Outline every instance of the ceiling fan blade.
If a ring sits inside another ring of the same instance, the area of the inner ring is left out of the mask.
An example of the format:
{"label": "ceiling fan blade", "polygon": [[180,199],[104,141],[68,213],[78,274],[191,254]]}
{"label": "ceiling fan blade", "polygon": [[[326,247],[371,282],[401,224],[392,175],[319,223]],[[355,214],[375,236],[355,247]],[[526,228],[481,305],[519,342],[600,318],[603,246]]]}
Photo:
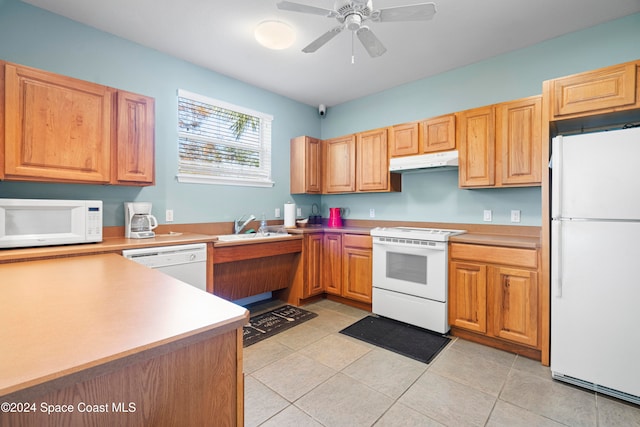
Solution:
{"label": "ceiling fan blade", "polygon": [[409,5],[404,6],[392,7],[379,10],[377,15],[371,19],[378,22],[418,21],[431,19],[436,12],[436,7],[434,3],[423,3],[419,4]]}
{"label": "ceiling fan blade", "polygon": [[314,52],[328,42],[342,31],[344,27],[342,26],[338,26],[328,31],[312,42],[301,50],[306,53],[310,53]]}
{"label": "ceiling fan blade", "polygon": [[281,1],[276,4],[277,8],[283,10],[312,14],[319,15],[327,17],[331,17],[336,16],[335,11],[327,9],[310,6],[303,4],[287,1]]}
{"label": "ceiling fan blade", "polygon": [[386,48],[384,46],[370,29],[366,26],[362,26],[361,28],[356,31],[356,34],[363,45],[371,57],[376,57],[380,56],[386,52]]}

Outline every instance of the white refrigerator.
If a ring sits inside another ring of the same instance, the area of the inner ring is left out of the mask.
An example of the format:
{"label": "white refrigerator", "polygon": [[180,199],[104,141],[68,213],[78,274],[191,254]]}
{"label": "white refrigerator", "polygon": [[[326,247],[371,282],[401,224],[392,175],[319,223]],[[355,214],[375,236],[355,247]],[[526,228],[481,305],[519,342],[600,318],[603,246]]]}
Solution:
{"label": "white refrigerator", "polygon": [[551,370],[554,378],[640,404],[640,127],[620,130],[553,138],[552,142],[551,261]]}

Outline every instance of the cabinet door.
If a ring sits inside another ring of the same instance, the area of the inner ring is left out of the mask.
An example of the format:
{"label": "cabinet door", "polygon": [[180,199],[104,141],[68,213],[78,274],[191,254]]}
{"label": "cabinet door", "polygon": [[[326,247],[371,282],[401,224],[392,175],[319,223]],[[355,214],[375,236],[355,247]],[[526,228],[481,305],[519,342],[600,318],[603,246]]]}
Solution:
{"label": "cabinet door", "polygon": [[493,106],[489,106],[461,112],[458,117],[459,143],[459,187],[480,187],[493,186],[495,182],[495,115]]}
{"label": "cabinet door", "polygon": [[487,333],[487,265],[458,262],[450,262],[449,291],[449,324],[469,330],[482,333]]}
{"label": "cabinet door", "polygon": [[117,140],[116,145],[117,167],[116,178],[119,183],[128,184],[145,184],[149,185],[154,183],[155,175],[154,147],[155,103],[153,98],[118,90],[117,97]]}
{"label": "cabinet door", "polygon": [[305,281],[303,291],[303,297],[305,298],[322,293],[324,290],[322,285],[321,268],[321,262],[323,243],[323,233],[314,233],[305,236],[305,269],[306,267]]}
{"label": "cabinet door", "polygon": [[541,185],[541,172],[542,166],[541,161],[542,143],[541,138],[542,124],[541,95],[520,100],[498,104],[496,111],[496,132],[497,162],[496,166],[497,184],[514,185],[530,184],[535,185]]}
{"label": "cabinet door", "polygon": [[415,155],[419,154],[419,123],[407,123],[393,126],[389,133],[390,140],[389,145],[390,157],[398,157],[410,155]]}
{"label": "cabinet door", "polygon": [[111,180],[112,107],[113,91],[104,86],[13,64],[5,64],[5,177],[30,180],[65,181],[107,183]]}
{"label": "cabinet door", "polygon": [[343,238],[343,291],[342,295],[346,298],[356,300],[370,304],[372,301],[372,237],[363,235],[353,235],[345,234]]}
{"label": "cabinet door", "polygon": [[492,306],[491,317],[493,321],[491,335],[532,346],[538,346],[538,288],[537,274],[532,271],[497,266],[490,268],[490,299]]}
{"label": "cabinet door", "polygon": [[322,164],[321,160],[322,152],[322,142],[318,139],[305,136],[302,136],[291,139],[290,147],[290,156],[291,162],[290,190],[291,194],[320,194],[322,190]]}
{"label": "cabinet door", "polygon": [[456,127],[454,114],[447,115],[428,119],[422,122],[422,152],[424,153],[454,150],[456,147]]}
{"label": "cabinet door", "polygon": [[323,236],[323,242],[321,266],[322,272],[322,281],[324,290],[329,293],[341,296],[342,288],[342,235],[329,233]]}
{"label": "cabinet door", "polygon": [[349,136],[325,140],[324,144],[323,156],[324,184],[323,193],[333,193],[354,192],[356,188],[356,176],[355,172],[356,164],[356,146],[354,134]]}
{"label": "cabinet door", "polygon": [[637,74],[636,63],[626,63],[552,80],[550,89],[552,116],[555,119],[573,115],[584,115],[606,109],[632,106],[640,101],[636,97]]}
{"label": "cabinet door", "polygon": [[389,166],[387,136],[387,128],[358,133],[357,135],[357,191],[381,191],[388,190],[389,186]]}

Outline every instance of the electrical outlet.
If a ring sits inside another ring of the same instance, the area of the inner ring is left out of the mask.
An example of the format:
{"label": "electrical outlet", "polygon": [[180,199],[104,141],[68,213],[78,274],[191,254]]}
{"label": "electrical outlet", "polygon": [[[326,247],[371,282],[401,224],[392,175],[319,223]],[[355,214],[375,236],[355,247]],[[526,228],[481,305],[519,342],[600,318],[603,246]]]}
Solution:
{"label": "electrical outlet", "polygon": [[297,216],[300,217],[302,216],[302,209],[298,207],[297,210]]}
{"label": "electrical outlet", "polygon": [[519,210],[511,210],[511,222],[515,223],[519,223],[521,219],[521,211]]}
{"label": "electrical outlet", "polygon": [[275,218],[280,218],[281,216],[281,209],[279,208],[275,208],[275,212],[274,214]]}
{"label": "electrical outlet", "polygon": [[490,210],[484,210],[483,215],[483,220],[486,222],[491,222],[492,220],[492,211]]}
{"label": "electrical outlet", "polygon": [[174,213],[172,209],[167,209],[166,212],[165,218],[166,222],[173,222],[174,220]]}
{"label": "electrical outlet", "polygon": [[369,213],[369,217],[371,218],[375,218],[375,210],[374,208],[370,208]]}

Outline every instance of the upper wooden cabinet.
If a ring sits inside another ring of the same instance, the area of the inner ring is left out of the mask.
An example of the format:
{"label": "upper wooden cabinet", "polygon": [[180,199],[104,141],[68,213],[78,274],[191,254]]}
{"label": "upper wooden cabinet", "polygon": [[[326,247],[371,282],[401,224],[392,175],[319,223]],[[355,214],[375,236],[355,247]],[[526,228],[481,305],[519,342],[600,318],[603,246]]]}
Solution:
{"label": "upper wooden cabinet", "polygon": [[154,183],[154,99],[97,84],[11,63],[0,63],[4,96],[3,110],[4,128],[2,135],[4,162],[0,162],[0,178],[8,180],[113,184],[128,185],[150,185]]}
{"label": "upper wooden cabinet", "polygon": [[356,181],[356,139],[355,135],[350,135],[346,136],[325,140],[323,144],[323,183],[324,181],[323,193],[336,193],[355,192],[356,188],[355,179]]}
{"label": "upper wooden cabinet", "polygon": [[545,83],[545,97],[550,101],[551,120],[559,120],[629,109],[640,107],[640,62],[636,61],[608,67],[551,80]]}
{"label": "upper wooden cabinet", "polygon": [[412,123],[405,123],[392,126],[389,131],[390,147],[389,149],[390,157],[400,157],[410,155],[416,155],[420,153],[419,139],[419,128],[420,124],[417,121]]}
{"label": "upper wooden cabinet", "polygon": [[389,187],[389,161],[387,139],[387,129],[384,128],[356,134],[356,157],[357,161],[356,174],[357,177],[356,182],[358,191],[386,191]]}
{"label": "upper wooden cabinet", "polygon": [[318,139],[306,136],[302,136],[291,139],[290,144],[290,190],[291,194],[320,194],[322,191],[322,141]]}
{"label": "upper wooden cabinet", "polygon": [[496,109],[496,185],[541,185],[542,165],[541,161],[542,153],[542,99],[540,95],[519,100],[497,104]]}
{"label": "upper wooden cabinet", "polygon": [[460,112],[458,117],[459,147],[459,186],[464,187],[486,187],[495,185],[495,110],[493,106],[488,106]]}
{"label": "upper wooden cabinet", "polygon": [[541,152],[542,108],[540,95],[522,99],[460,112],[458,116],[459,164],[459,187],[489,187],[541,185]]}
{"label": "upper wooden cabinet", "polygon": [[108,87],[9,63],[5,65],[5,153],[4,178],[45,181],[75,181],[101,183],[109,183],[111,177],[112,109],[113,91]]}
{"label": "upper wooden cabinet", "polygon": [[117,167],[116,174],[116,180],[120,183],[129,183],[138,185],[153,184],[155,179],[154,142],[155,100],[152,98],[124,91],[117,91],[117,114],[116,163]]}
{"label": "upper wooden cabinet", "polygon": [[424,153],[445,151],[454,150],[456,147],[456,127],[455,114],[450,114],[425,120],[420,123],[421,129],[421,152]]}
{"label": "upper wooden cabinet", "polygon": [[398,157],[435,152],[454,150],[456,147],[456,132],[455,113],[428,119],[418,122],[414,122],[395,125],[391,127],[389,133],[390,145],[389,152],[391,157]]}
{"label": "upper wooden cabinet", "polygon": [[387,128],[383,128],[323,141],[324,148],[322,161],[323,175],[323,194],[358,192],[376,192],[401,191],[401,175],[389,173],[389,162],[387,136]]}

